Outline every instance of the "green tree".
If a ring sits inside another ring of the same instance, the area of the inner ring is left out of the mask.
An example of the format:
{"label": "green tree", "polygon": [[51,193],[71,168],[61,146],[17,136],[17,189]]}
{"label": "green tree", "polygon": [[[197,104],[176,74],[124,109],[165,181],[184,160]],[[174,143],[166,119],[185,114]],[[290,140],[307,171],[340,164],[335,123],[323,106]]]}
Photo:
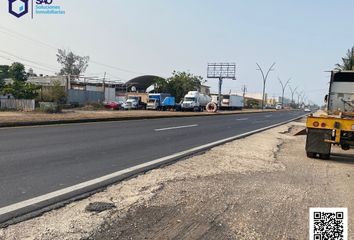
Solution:
{"label": "green tree", "polygon": [[2,92],[3,87],[4,89],[5,83],[4,79],[9,78],[9,72],[8,74],[9,66],[7,65],[0,65],[0,95]]}
{"label": "green tree", "polygon": [[259,101],[258,101],[254,99],[250,99],[246,100],[246,106],[249,108],[259,108]]}
{"label": "green tree", "polygon": [[17,81],[15,80],[12,84],[8,84],[3,88],[2,92],[6,94],[11,94],[17,99],[35,99],[38,95],[38,91],[40,88],[41,87],[30,83],[29,83],[22,81]]}
{"label": "green tree", "polygon": [[175,96],[176,100],[177,101],[181,100],[187,93],[189,91],[194,91],[199,90],[200,86],[201,86],[202,78],[201,76],[196,76],[192,74],[184,72],[178,72],[174,71],[171,77],[165,80],[161,79],[157,80],[155,83],[155,89],[156,91],[169,93],[173,96]]}
{"label": "green tree", "polygon": [[60,69],[59,75],[79,75],[83,73],[87,69],[89,60],[89,56],[84,56],[84,57],[77,55],[70,51],[67,52],[66,50],[58,49],[57,58],[58,64],[59,62],[62,66],[61,71]]}
{"label": "green tree", "polygon": [[5,80],[3,79],[9,78],[9,70],[10,66],[6,65],[0,65],[0,80]]}
{"label": "green tree", "polygon": [[27,75],[25,71],[25,67],[22,63],[16,62],[15,62],[10,66],[8,71],[9,77],[16,81],[26,81],[27,79]]}
{"label": "green tree", "polygon": [[51,91],[51,94],[54,102],[58,103],[62,103],[65,102],[66,96],[65,88],[61,85],[60,81],[54,81],[53,84]]}
{"label": "green tree", "polygon": [[0,79],[0,94],[1,94],[3,89],[5,86],[5,81],[2,79]]}
{"label": "green tree", "polygon": [[60,103],[64,103],[66,98],[66,96],[65,87],[63,86],[62,85],[60,81],[57,80],[52,82],[52,86],[48,87],[47,87],[46,91],[42,91],[41,101]]}
{"label": "green tree", "polygon": [[346,56],[342,58],[342,64],[336,64],[335,70],[354,70],[354,45],[352,48],[347,50],[347,52]]}
{"label": "green tree", "polygon": [[154,92],[157,93],[167,93],[168,89],[168,81],[167,83],[166,79],[160,78],[159,77],[154,80]]}

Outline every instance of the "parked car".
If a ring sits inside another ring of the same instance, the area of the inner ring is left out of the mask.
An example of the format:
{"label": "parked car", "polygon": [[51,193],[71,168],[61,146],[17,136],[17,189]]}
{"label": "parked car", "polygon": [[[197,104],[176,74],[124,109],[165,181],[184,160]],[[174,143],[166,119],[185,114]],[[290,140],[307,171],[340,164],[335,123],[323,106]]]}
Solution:
{"label": "parked car", "polygon": [[275,108],[277,110],[281,110],[282,109],[282,105],[281,104],[277,104]]}
{"label": "parked car", "polygon": [[114,101],[109,101],[111,102],[106,102],[104,103],[104,107],[107,109],[118,110],[122,109],[122,103]]}
{"label": "parked car", "polygon": [[311,112],[311,109],[307,108],[306,109],[305,107],[304,112]]}

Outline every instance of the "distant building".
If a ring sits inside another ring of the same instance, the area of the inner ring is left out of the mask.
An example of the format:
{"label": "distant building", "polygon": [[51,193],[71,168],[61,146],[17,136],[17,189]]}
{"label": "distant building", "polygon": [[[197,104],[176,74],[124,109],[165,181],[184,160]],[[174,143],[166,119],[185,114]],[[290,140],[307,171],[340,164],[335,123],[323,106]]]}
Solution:
{"label": "distant building", "polygon": [[[251,98],[259,100],[262,100],[263,94],[261,93],[255,93],[247,92],[246,94],[245,92],[245,97],[247,98]],[[265,101],[267,101],[267,94],[265,94]]]}
{"label": "distant building", "polygon": [[66,86],[68,85],[68,81],[66,77],[67,76],[30,76],[27,80],[27,82],[38,85],[43,86],[54,86],[52,85],[56,82],[60,83],[61,86]]}
{"label": "distant building", "polygon": [[211,86],[201,85],[199,89],[199,92],[206,95],[210,95],[210,87]]}
{"label": "distant building", "polygon": [[27,73],[27,77],[37,77],[37,74],[35,74],[33,69],[31,68],[30,67]]}
{"label": "distant building", "polygon": [[[283,104],[286,105],[290,105],[291,103],[291,99],[285,98],[284,96],[284,99]],[[282,103],[282,97],[277,98],[279,99],[278,102],[281,103]]]}
{"label": "distant building", "polygon": [[279,102],[279,98],[277,97],[271,97],[267,98],[266,104],[272,106],[276,106]]}

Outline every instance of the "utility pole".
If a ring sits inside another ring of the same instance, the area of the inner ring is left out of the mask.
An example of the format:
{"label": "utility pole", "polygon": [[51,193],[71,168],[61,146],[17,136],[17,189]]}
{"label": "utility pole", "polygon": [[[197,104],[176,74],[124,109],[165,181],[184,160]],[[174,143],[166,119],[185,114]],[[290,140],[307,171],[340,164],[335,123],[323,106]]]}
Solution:
{"label": "utility pole", "polygon": [[279,77],[278,78],[278,79],[281,85],[282,89],[282,108],[284,108],[284,95],[286,87],[289,83],[291,79],[290,77],[285,84],[283,83]]}
{"label": "utility pole", "polygon": [[265,88],[267,79],[270,72],[274,70],[273,68],[275,65],[275,61],[270,67],[265,75],[262,69],[258,63],[256,63],[258,67],[257,71],[258,69],[261,72],[263,81],[263,86],[262,103],[262,110],[264,109],[265,95]]}
{"label": "utility pole", "polygon": [[103,83],[103,93],[104,101],[106,101],[106,97],[105,86],[106,72],[104,72]]}
{"label": "utility pole", "polygon": [[66,93],[68,96],[69,92],[70,88],[71,90],[71,75],[70,74],[66,76]]}
{"label": "utility pole", "polygon": [[246,85],[243,85],[242,89],[241,89],[243,93],[243,107],[245,107],[245,97],[247,90],[247,89]]}

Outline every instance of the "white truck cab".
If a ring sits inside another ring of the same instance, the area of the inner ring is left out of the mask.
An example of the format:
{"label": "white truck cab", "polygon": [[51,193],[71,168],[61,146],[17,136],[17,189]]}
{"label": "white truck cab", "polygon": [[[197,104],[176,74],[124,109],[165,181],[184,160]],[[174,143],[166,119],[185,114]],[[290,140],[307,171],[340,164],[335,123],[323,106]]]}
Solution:
{"label": "white truck cab", "polygon": [[211,98],[209,96],[202,94],[197,91],[189,91],[185,96],[181,106],[182,110],[188,110],[199,111],[203,111],[203,110],[207,104],[211,101]]}

